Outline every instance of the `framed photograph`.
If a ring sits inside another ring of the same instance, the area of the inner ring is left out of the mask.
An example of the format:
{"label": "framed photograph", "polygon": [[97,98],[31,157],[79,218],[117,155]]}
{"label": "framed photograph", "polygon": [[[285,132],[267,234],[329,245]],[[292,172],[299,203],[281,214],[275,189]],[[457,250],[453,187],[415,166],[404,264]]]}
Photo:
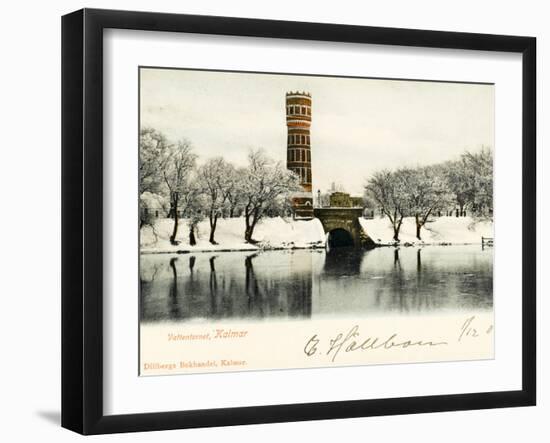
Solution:
{"label": "framed photograph", "polygon": [[62,426],[83,434],[93,434],[535,405],[536,397],[536,289],[535,38],[218,17],[84,9],[62,17],[62,254]]}

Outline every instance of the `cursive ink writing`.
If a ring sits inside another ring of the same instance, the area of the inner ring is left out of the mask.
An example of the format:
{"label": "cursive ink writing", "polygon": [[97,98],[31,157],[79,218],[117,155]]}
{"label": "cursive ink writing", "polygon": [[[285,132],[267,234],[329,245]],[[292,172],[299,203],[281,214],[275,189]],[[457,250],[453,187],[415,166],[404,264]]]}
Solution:
{"label": "cursive ink writing", "polygon": [[[465,320],[460,329],[458,339],[459,343],[464,338],[475,338],[479,337],[482,333],[483,329],[477,325],[477,320],[476,315],[469,317]],[[484,333],[489,334],[493,331],[493,325],[490,325]]]}
{"label": "cursive ink writing", "polygon": [[[417,347],[430,346],[428,347],[447,345],[448,343],[444,341],[423,340],[399,339],[397,333],[393,333],[385,337],[370,336],[362,339],[358,325],[354,325],[347,333],[339,333],[328,341],[328,347],[325,353],[334,363],[341,352],[347,353],[357,351],[380,350],[388,350],[396,348],[404,349],[415,346]],[[321,341],[315,333],[306,343],[304,349],[304,353],[310,357],[316,354]]]}
{"label": "cursive ink writing", "polygon": [[320,341],[317,337],[317,335],[313,335],[307,342],[304,348],[304,352],[307,356],[311,356],[315,354],[317,351],[317,345]]}

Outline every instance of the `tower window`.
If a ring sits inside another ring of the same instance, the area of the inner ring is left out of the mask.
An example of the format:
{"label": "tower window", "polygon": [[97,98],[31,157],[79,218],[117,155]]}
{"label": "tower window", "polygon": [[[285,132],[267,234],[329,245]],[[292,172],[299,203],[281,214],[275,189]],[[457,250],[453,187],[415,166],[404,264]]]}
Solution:
{"label": "tower window", "polygon": [[304,144],[306,143],[306,139],[304,135],[302,135],[301,138],[301,143]]}
{"label": "tower window", "polygon": [[308,107],[307,110],[307,115],[310,116],[311,116],[311,108]]}
{"label": "tower window", "polygon": [[301,109],[301,113],[302,115],[306,115],[306,108],[302,106]]}
{"label": "tower window", "polygon": [[308,134],[306,137],[306,142],[309,146],[310,144],[310,137]]}
{"label": "tower window", "polygon": [[307,183],[311,183],[311,169],[309,168],[307,168]]}
{"label": "tower window", "polygon": [[311,162],[311,154],[309,150],[305,151],[307,152],[307,162]]}

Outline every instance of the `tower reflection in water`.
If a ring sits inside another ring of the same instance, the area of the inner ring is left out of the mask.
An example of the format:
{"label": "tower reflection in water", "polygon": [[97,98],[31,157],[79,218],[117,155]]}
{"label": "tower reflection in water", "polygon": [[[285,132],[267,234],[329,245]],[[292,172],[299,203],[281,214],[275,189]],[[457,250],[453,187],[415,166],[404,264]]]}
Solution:
{"label": "tower reflection in water", "polygon": [[399,314],[470,309],[492,310],[492,253],[477,246],[452,247],[408,248],[383,248],[367,251],[350,248],[336,248],[328,252],[321,250],[270,251],[260,253],[240,252],[170,256],[162,255],[142,255],[140,267],[140,311],[142,321],[170,320],[175,321],[239,319],[298,318],[347,316],[354,317],[384,313]]}

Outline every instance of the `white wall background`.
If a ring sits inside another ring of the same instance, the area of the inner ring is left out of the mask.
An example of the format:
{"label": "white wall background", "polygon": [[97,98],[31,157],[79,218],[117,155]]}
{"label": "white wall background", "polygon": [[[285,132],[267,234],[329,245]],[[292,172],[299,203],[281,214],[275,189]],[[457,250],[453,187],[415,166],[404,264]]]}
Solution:
{"label": "white wall background", "polygon": [[[549,117],[550,93],[544,87],[543,78],[550,76],[550,31],[546,3],[530,0],[507,2],[463,0],[459,2],[393,0],[355,2],[342,0],[333,2],[279,0],[272,2],[206,0],[191,2],[124,0],[57,1],[46,2],[15,1],[3,3],[0,45],[0,128],[0,187],[3,199],[0,214],[0,317],[0,422],[0,438],[4,441],[72,441],[84,438],[59,427],[60,395],[60,15],[82,7],[127,9],[384,26],[537,36],[538,40],[538,154],[543,152],[543,138]],[[550,365],[545,340],[550,340],[550,326],[544,322],[548,303],[543,299],[550,282],[539,278],[539,403],[538,407],[343,420],[135,434],[100,437],[94,440],[149,441],[228,441],[255,442],[356,440],[361,441],[453,442],[518,441],[544,442],[549,440],[550,389],[545,377]],[[539,222],[550,214],[541,197],[549,194],[548,181],[542,178],[543,169],[550,173],[549,156],[539,155]],[[549,245],[548,234],[539,237],[539,276],[548,265],[548,252],[540,250]]]}

